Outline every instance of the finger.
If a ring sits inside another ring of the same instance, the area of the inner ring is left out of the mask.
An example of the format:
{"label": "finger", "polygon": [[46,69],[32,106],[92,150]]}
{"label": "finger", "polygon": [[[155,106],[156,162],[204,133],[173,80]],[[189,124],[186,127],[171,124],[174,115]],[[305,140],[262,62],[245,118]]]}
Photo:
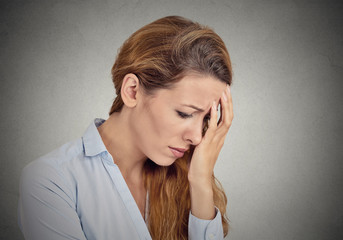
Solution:
{"label": "finger", "polygon": [[233,105],[232,101],[231,88],[229,85],[227,91],[228,95],[228,99],[230,112],[231,123],[232,121],[234,116],[233,111]]}
{"label": "finger", "polygon": [[229,85],[227,91],[228,95],[229,111],[229,118],[230,126],[231,126],[234,116],[233,109],[233,105],[231,92],[231,88]]}
{"label": "finger", "polygon": [[211,108],[211,110],[209,124],[208,124],[209,126],[205,136],[208,134],[211,135],[215,134],[214,133],[217,128],[217,115],[216,104],[214,100]]}
{"label": "finger", "polygon": [[226,97],[225,92],[223,92],[221,97],[220,100],[220,118],[218,122],[218,128],[223,125],[223,122],[225,118],[224,114],[226,110],[225,109],[225,108],[227,104],[227,95]]}
{"label": "finger", "polygon": [[227,87],[227,89],[223,95],[221,103],[223,105],[221,114],[222,116],[222,121],[218,127],[218,132],[225,135],[229,129],[231,125],[233,116],[232,105],[232,100],[229,87]]}
{"label": "finger", "polygon": [[221,97],[219,101],[220,103],[220,117],[218,121],[218,127],[222,125],[223,119],[223,114],[222,114],[224,110],[223,107],[223,103],[224,105],[227,100],[226,96],[224,94],[224,92],[223,92]]}

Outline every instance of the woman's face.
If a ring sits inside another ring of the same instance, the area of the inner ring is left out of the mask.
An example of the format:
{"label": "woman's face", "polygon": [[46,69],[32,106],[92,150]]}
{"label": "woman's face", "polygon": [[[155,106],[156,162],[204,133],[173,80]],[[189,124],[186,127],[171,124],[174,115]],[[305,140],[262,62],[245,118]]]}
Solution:
{"label": "woman's face", "polygon": [[137,103],[133,116],[133,121],[131,126],[134,134],[138,150],[157,164],[163,166],[171,165],[176,159],[183,156],[183,152],[189,149],[191,145],[197,145],[201,142],[204,123],[210,116],[210,109],[214,100],[218,106],[219,100],[227,84],[210,76],[193,74],[186,76],[174,85],[173,89],[163,89],[156,91],[153,97],[143,95],[143,99]]}

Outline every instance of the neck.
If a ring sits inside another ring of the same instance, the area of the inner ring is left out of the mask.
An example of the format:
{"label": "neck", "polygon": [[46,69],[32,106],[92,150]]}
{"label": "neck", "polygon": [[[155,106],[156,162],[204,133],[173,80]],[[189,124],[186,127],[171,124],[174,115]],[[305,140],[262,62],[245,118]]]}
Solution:
{"label": "neck", "polygon": [[129,121],[129,116],[123,111],[121,112],[116,112],[110,115],[110,117],[100,126],[98,128],[99,133],[109,153],[112,155],[114,163],[117,164],[123,176],[127,182],[136,183],[142,182],[143,165],[147,159],[145,155],[137,150],[138,149],[135,145],[135,139],[131,130],[128,123]]}

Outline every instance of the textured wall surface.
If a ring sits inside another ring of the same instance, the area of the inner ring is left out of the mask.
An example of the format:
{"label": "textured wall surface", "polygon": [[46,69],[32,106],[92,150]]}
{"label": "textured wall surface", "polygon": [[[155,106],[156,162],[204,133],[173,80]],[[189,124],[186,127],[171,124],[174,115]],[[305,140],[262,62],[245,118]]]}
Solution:
{"label": "textured wall surface", "polygon": [[343,52],[343,5],[341,1],[256,1],[252,0],[172,1],[163,0],[159,1],[63,0],[1,1],[0,71],[1,141],[1,159],[0,166],[1,194],[0,239],[23,239],[17,224],[18,185],[21,169],[28,163],[68,141],[79,138],[94,117],[106,118],[115,95],[110,78],[110,70],[119,47],[128,36],[140,27],[158,18],[168,15],[181,15],[213,27],[226,43],[232,58],[234,70],[234,82],[232,89],[235,118],[216,166],[216,173],[228,195],[228,215],[231,221],[231,231],[227,239],[234,240],[311,239],[343,239],[343,176],[342,128]]}

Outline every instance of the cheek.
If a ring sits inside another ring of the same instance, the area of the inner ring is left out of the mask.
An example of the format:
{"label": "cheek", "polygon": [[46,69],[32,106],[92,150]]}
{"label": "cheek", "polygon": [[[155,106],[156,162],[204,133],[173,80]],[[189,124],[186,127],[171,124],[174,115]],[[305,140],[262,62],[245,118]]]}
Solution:
{"label": "cheek", "polygon": [[154,131],[157,137],[162,138],[159,140],[163,141],[167,139],[163,139],[166,138],[171,137],[175,131],[175,127],[173,123],[172,116],[171,116],[164,112],[159,112],[158,114],[154,114],[151,119],[152,128]]}
{"label": "cheek", "polygon": [[151,133],[155,139],[156,140],[162,143],[165,142],[169,142],[174,138],[178,137],[181,133],[181,128],[180,123],[177,116],[176,117],[176,112],[174,115],[172,110],[165,107],[163,108],[159,108],[161,109],[156,108],[157,111],[152,111],[149,115],[149,119],[148,119],[151,131]]}

